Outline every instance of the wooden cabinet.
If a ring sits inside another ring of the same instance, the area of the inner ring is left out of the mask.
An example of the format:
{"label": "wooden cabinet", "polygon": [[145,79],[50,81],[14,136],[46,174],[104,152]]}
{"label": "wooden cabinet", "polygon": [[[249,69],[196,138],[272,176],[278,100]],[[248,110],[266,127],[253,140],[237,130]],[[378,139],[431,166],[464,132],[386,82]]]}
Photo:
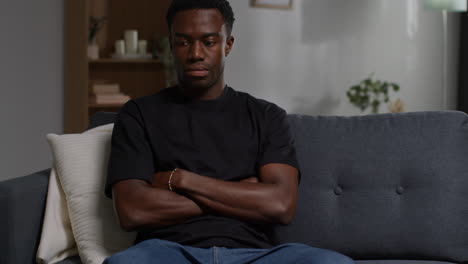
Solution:
{"label": "wooden cabinet", "polygon": [[[90,100],[91,90],[90,83],[94,80],[104,81],[112,83],[118,83],[122,92],[134,98],[155,93],[162,89],[166,86],[164,65],[156,59],[123,60],[111,59],[111,55],[114,51],[114,44],[116,40],[123,39],[124,30],[137,30],[140,38],[148,41],[148,51],[152,52],[154,46],[160,38],[168,34],[165,16],[171,0],[68,0],[66,5],[65,76],[65,110],[64,121],[66,133],[78,133],[84,131],[87,127],[90,115],[98,111],[118,111],[120,104],[95,104]],[[87,54],[89,33],[88,29],[90,16],[99,17],[106,17],[106,22],[98,34],[96,39],[100,52],[100,58],[96,60],[89,60]]]}

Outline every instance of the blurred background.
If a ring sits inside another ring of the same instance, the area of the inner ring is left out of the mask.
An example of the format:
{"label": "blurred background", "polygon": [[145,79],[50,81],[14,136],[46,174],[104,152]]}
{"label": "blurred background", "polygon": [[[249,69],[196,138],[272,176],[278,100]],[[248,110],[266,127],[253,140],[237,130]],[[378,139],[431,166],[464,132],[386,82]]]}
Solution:
{"label": "blurred background", "polygon": [[[350,103],[347,93],[349,89],[371,75],[378,80],[397,83],[401,88],[399,92],[389,92],[390,100],[402,99],[405,111],[448,110],[463,110],[464,83],[463,39],[467,37],[462,24],[465,14],[460,12],[445,12],[427,8],[421,0],[293,0],[291,8],[258,7],[248,0],[232,0],[231,4],[236,16],[233,34],[235,38],[234,48],[226,63],[226,81],[233,88],[276,103],[290,113],[314,115],[353,115],[370,114],[370,109],[363,112]],[[67,117],[66,86],[66,59],[72,51],[66,48],[66,36],[75,32],[67,32],[66,0],[0,0],[0,180],[22,176],[49,167],[52,161],[45,137],[47,133],[63,133]],[[388,112],[387,106],[381,105],[380,113]],[[257,1],[275,3],[280,1]]]}

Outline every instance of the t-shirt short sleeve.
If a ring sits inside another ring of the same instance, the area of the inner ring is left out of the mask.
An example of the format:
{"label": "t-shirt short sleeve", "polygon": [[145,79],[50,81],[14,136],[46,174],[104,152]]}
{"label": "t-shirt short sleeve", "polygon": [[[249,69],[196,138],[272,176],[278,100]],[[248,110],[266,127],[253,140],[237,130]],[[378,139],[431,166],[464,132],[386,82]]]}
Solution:
{"label": "t-shirt short sleeve", "polygon": [[112,197],[112,185],[119,181],[129,179],[138,179],[151,182],[154,169],[153,156],[146,133],[145,132],[143,119],[135,102],[129,101],[120,111],[114,126],[111,143],[111,148],[108,165],[108,172],[105,191],[106,196]]}
{"label": "t-shirt short sleeve", "polygon": [[297,160],[294,142],[287,117],[286,111],[273,104],[267,108],[266,115],[266,128],[262,145],[262,151],[258,163],[258,167],[271,163],[280,163],[289,165],[300,170]]}

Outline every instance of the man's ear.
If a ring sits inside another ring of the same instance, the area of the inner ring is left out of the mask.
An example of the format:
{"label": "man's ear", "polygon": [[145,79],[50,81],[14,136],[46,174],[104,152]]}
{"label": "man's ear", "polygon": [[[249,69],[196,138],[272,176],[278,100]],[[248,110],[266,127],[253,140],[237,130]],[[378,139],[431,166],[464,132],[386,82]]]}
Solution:
{"label": "man's ear", "polygon": [[225,55],[227,57],[232,49],[235,40],[233,36],[228,36],[226,40]]}

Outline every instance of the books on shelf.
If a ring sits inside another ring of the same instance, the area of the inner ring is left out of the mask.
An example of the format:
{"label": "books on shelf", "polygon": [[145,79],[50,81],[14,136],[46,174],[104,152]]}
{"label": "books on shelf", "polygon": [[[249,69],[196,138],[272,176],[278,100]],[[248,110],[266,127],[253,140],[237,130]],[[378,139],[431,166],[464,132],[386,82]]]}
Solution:
{"label": "books on shelf", "polygon": [[120,93],[118,94],[95,94],[92,98],[92,102],[96,104],[123,104],[130,100],[130,96]]}
{"label": "books on shelf", "polygon": [[119,84],[93,84],[92,86],[92,90],[94,94],[116,94],[120,93],[120,88]]}
{"label": "books on shelf", "polygon": [[90,102],[93,104],[123,104],[130,100],[130,96],[127,95],[120,92],[120,85],[115,83],[93,83],[91,86],[91,90],[92,94],[90,97]]}

